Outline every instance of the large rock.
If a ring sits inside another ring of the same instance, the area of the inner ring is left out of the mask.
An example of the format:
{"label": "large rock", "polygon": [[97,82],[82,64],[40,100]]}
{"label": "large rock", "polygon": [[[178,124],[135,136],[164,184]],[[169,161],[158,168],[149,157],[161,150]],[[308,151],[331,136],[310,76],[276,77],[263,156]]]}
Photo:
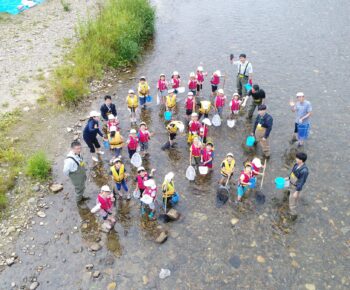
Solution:
{"label": "large rock", "polygon": [[63,185],[61,184],[53,184],[50,186],[50,190],[55,193],[59,192],[59,191],[63,190]]}
{"label": "large rock", "polygon": [[45,212],[41,211],[39,211],[37,212],[37,216],[39,216],[41,218],[45,218],[46,216]]}
{"label": "large rock", "polygon": [[160,244],[165,242],[167,240],[168,236],[165,231],[162,231],[156,239],[155,242]]}
{"label": "large rock", "polygon": [[93,243],[92,245],[91,243],[90,250],[95,252],[100,250],[102,247],[99,243]]}
{"label": "large rock", "polygon": [[39,286],[39,282],[36,281],[32,283],[29,288],[30,290],[34,290]]}
{"label": "large rock", "polygon": [[167,214],[170,219],[173,220],[178,220],[180,216],[179,212],[174,209],[170,209]]}

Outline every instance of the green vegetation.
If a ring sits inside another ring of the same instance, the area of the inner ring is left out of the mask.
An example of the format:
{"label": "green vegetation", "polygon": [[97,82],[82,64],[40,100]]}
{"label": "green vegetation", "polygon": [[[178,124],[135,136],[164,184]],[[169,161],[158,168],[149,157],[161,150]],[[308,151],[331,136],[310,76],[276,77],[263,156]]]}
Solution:
{"label": "green vegetation", "polygon": [[151,38],[154,32],[154,27],[155,13],[148,0],[108,0],[96,19],[90,19],[85,23],[81,23],[78,28],[79,41],[73,49],[66,57],[64,64],[57,68],[54,73],[53,86],[54,93],[60,101],[70,104],[78,102],[79,98],[88,93],[88,84],[92,79],[102,77],[104,69],[108,67],[112,67],[116,68],[129,65],[137,60],[144,44]]}
{"label": "green vegetation", "polygon": [[23,155],[16,151],[14,144],[17,141],[7,137],[7,133],[11,130],[14,124],[19,120],[21,115],[19,110],[14,110],[16,111],[6,113],[0,116],[0,181],[0,208],[4,208],[7,202],[6,195],[7,192],[14,187],[15,183],[21,167],[23,164]]}
{"label": "green vegetation", "polygon": [[39,180],[44,181],[48,179],[50,175],[51,169],[51,163],[48,159],[44,151],[38,151],[35,153],[28,159],[26,167],[26,174],[31,177]]}
{"label": "green vegetation", "polygon": [[63,0],[60,1],[64,11],[67,12],[68,12],[72,9],[70,7],[70,3],[67,2]]}

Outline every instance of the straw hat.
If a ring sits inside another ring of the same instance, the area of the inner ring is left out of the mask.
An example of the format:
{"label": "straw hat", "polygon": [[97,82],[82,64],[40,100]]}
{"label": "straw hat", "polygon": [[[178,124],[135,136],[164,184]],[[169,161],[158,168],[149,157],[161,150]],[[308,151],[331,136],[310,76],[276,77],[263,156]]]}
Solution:
{"label": "straw hat", "polygon": [[89,115],[91,117],[99,117],[101,114],[99,112],[95,111],[91,111]]}
{"label": "straw hat", "polygon": [[101,188],[101,192],[111,192],[111,190],[109,186],[107,185],[103,185]]}

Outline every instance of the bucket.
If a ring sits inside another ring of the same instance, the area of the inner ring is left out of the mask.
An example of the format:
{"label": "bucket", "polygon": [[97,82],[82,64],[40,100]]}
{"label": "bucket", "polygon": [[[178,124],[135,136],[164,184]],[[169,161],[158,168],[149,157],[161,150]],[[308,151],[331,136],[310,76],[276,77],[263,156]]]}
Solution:
{"label": "bucket", "polygon": [[248,136],[246,140],[246,144],[248,147],[252,147],[254,145],[255,141],[255,137],[253,136]]}
{"label": "bucket", "polygon": [[298,124],[298,140],[305,140],[307,139],[309,134],[309,130],[310,124],[306,124],[300,123],[302,124]]}
{"label": "bucket", "polygon": [[105,149],[110,149],[110,145],[108,140],[103,140],[103,145]]}
{"label": "bucket", "polygon": [[172,117],[172,112],[170,111],[165,111],[164,113],[164,117],[166,121],[170,121]]}
{"label": "bucket", "polygon": [[152,102],[152,98],[153,100],[152,96],[148,95],[146,98],[146,102]]}
{"label": "bucket", "polygon": [[256,178],[252,178],[248,181],[250,182],[250,186],[249,187],[251,188],[255,188],[256,186]]}
{"label": "bucket", "polygon": [[206,166],[199,166],[198,169],[200,174],[202,175],[206,175],[208,172],[208,167]]}
{"label": "bucket", "polygon": [[285,179],[282,177],[278,177],[275,179],[276,189],[284,189],[285,187]]}
{"label": "bucket", "polygon": [[245,83],[245,88],[247,92],[251,90],[252,88],[252,87],[248,82],[246,85]]}

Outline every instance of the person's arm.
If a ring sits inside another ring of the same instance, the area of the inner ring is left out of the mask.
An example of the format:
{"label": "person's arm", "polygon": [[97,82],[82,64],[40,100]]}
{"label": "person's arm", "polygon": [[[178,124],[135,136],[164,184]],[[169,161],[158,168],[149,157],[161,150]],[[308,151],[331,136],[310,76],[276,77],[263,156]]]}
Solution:
{"label": "person's arm", "polygon": [[266,121],[266,127],[267,125],[264,137],[264,139],[267,139],[269,136],[272,129],[273,122],[273,118],[270,116],[269,115]]}
{"label": "person's arm", "polygon": [[264,104],[265,103],[266,95],[264,90],[261,90],[261,104]]}
{"label": "person's arm", "polygon": [[95,123],[97,127],[96,130],[97,130],[97,134],[99,134],[102,138],[103,136],[103,134],[100,129],[99,126],[98,122],[96,121]]}
{"label": "person's arm", "polygon": [[252,65],[250,62],[248,65],[247,71],[248,69],[248,78],[250,85],[252,85],[253,71]]}
{"label": "person's arm", "polygon": [[241,185],[245,185],[246,186],[251,184],[249,182],[247,183],[244,182],[244,178],[245,178],[243,174],[241,174],[240,179],[240,183]]}
{"label": "person's arm", "polygon": [[112,115],[113,114],[115,116],[117,116],[117,112],[116,107],[114,104],[111,104]]}
{"label": "person's arm", "polygon": [[63,171],[64,175],[69,176],[69,174],[74,168],[74,161],[69,158],[66,158],[64,161],[64,166]]}
{"label": "person's arm", "polygon": [[254,124],[253,129],[252,135],[256,134],[255,133],[256,128],[258,124],[258,120],[259,116],[257,116]]}
{"label": "person's arm", "polygon": [[303,168],[300,172],[300,175],[297,180],[296,185],[296,191],[301,191],[306,181],[308,176],[308,172],[307,168]]}
{"label": "person's arm", "polygon": [[102,105],[100,108],[101,115],[104,120],[107,121],[108,121],[108,117],[106,113],[107,113],[107,111],[105,105]]}
{"label": "person's arm", "polygon": [[307,110],[307,114],[301,118],[300,117],[301,122],[304,121],[304,120],[312,115],[312,109],[311,105],[309,105]]}

